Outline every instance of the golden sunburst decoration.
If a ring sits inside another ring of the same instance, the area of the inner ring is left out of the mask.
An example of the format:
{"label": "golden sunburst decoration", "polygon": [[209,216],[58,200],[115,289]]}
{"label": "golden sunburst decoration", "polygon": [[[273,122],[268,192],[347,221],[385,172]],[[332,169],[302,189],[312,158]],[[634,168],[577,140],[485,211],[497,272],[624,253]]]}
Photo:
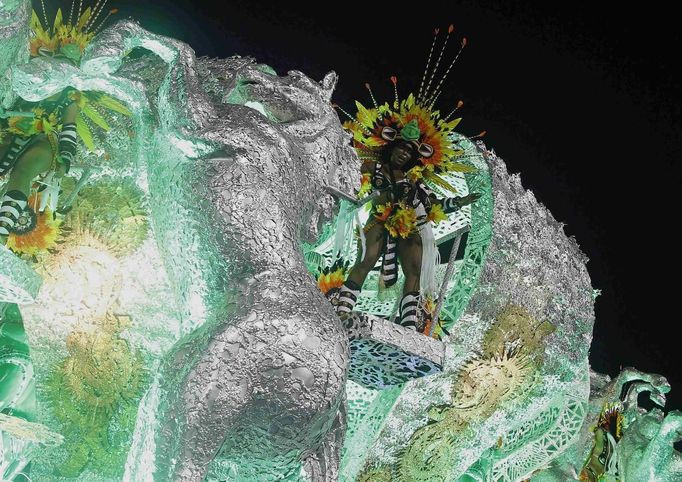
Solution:
{"label": "golden sunburst decoration", "polygon": [[[119,257],[129,255],[139,248],[147,238],[149,233],[148,215],[144,202],[144,194],[132,180],[108,178],[82,188],[73,209],[66,216],[63,229],[67,238],[78,238],[84,235],[98,238],[113,253]],[[70,186],[66,186],[65,192],[69,192]]]}
{"label": "golden sunburst decoration", "polygon": [[[45,209],[45,212],[36,212],[36,224],[35,228],[24,234],[11,233],[7,240],[6,246],[13,251],[18,254],[33,256],[46,253],[50,250],[56,247],[60,234],[61,219],[55,217],[49,209]],[[28,200],[29,206],[38,206],[40,203],[40,194],[34,194]]]}

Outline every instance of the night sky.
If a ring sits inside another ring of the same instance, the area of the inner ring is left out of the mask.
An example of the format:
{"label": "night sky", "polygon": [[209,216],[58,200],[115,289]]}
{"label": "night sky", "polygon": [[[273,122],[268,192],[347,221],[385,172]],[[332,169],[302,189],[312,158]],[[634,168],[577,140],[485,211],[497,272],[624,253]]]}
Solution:
{"label": "night sky", "polygon": [[644,371],[664,374],[672,385],[667,409],[682,408],[682,379],[679,368],[680,339],[677,334],[680,267],[678,232],[680,186],[681,120],[682,90],[674,53],[682,45],[676,16],[644,2],[637,11],[615,2],[610,6],[597,2],[530,2],[420,1],[401,8],[402,2],[320,2],[316,4],[251,1],[116,1],[120,16],[133,16],[147,29],[189,42],[199,56],[249,55],[275,68],[281,75],[294,68],[319,81],[331,69],[341,76],[334,101],[351,109],[353,98],[369,102],[363,83],[370,82],[379,100],[391,98],[390,75],[396,75],[403,93],[418,87],[434,29],[455,25],[450,55],[454,54],[462,35],[469,41],[439,103],[444,111],[462,98],[465,103],[459,130],[470,136],[487,129],[486,144],[505,160],[511,172],[520,172],[524,183],[576,239],[590,260],[588,267],[594,287],[604,292],[597,300],[591,363],[596,371],[615,375],[621,366],[634,366]]}

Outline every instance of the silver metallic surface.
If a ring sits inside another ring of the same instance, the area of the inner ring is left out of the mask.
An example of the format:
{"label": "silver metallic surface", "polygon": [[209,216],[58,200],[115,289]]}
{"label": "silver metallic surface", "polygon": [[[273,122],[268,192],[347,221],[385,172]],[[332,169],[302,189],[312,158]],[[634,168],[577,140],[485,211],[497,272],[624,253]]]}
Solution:
{"label": "silver metallic surface", "polygon": [[[281,78],[247,59],[196,60],[191,49],[179,41],[149,34],[131,22],[116,25],[100,35],[88,50],[83,68],[114,71],[123,65],[123,56],[137,45],[156,53],[167,65],[160,79],[143,79],[146,85],[158,85],[158,97],[149,101],[157,110],[160,129],[153,140],[146,165],[156,233],[161,242],[167,268],[184,304],[183,336],[164,359],[157,378],[160,402],[155,444],[155,481],[201,481],[215,455],[237,461],[244,479],[259,480],[287,476],[300,460],[312,480],[336,480],[345,422],[345,388],[348,344],[344,329],[306,269],[300,248],[300,238],[315,239],[320,222],[331,219],[334,203],[324,189],[326,184],[348,193],[360,165],[329,101],[337,77],[331,72],[320,84],[295,71]],[[266,111],[224,101],[238,95]],[[140,478],[143,467],[130,471]]]}
{"label": "silver metallic surface", "polygon": [[406,352],[420,357],[430,361],[437,365],[442,366],[444,362],[445,352],[445,344],[442,342],[404,327],[398,324],[379,317],[374,317],[370,315],[371,322],[371,332],[365,337],[397,347]]}

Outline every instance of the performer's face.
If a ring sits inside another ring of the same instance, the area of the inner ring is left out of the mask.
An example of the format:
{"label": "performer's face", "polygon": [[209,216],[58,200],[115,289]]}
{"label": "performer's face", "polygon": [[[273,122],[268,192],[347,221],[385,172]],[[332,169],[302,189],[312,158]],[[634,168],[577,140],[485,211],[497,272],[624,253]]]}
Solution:
{"label": "performer's face", "polygon": [[411,143],[403,142],[398,142],[393,149],[391,153],[391,163],[395,166],[399,168],[403,166],[411,160],[415,154],[415,147]]}

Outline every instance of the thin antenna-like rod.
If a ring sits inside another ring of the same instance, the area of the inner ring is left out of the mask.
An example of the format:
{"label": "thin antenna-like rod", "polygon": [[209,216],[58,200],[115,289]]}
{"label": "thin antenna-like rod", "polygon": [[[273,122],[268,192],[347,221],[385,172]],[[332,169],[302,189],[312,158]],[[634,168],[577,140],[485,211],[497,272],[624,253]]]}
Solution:
{"label": "thin antenna-like rod", "polygon": [[356,118],[347,112],[347,111],[337,104],[332,104],[332,108],[333,107],[339,110],[343,113],[351,120],[357,124],[363,131],[369,135],[373,135],[373,133],[369,130]]}
{"label": "thin antenna-like rod", "polygon": [[435,91],[438,91],[442,85],[445,79],[446,79],[452,68],[455,64],[464,48],[467,44],[467,38],[465,37],[462,41],[461,46],[457,54],[451,63],[443,76],[440,80],[436,87]]}
{"label": "thin antenna-like rod", "polygon": [[106,16],[100,23],[94,31],[93,31],[95,35],[99,33],[99,32],[102,28],[111,15],[118,13],[118,9],[111,9]]}
{"label": "thin antenna-like rod", "polygon": [[421,96],[425,81],[431,61],[436,42],[438,33],[439,33],[439,29],[437,27],[434,31],[434,37],[427,61],[417,97],[418,101]]}
{"label": "thin antenna-like rod", "polygon": [[441,91],[438,91],[432,101],[429,105],[428,110],[432,110],[438,98],[441,94]]}
{"label": "thin antenna-like rod", "polygon": [[[80,20],[82,12],[82,0],[79,0],[79,4],[78,11],[77,15],[75,19],[75,24],[77,24]],[[75,3],[75,0],[74,1]]]}
{"label": "thin antenna-like rod", "polygon": [[69,26],[73,25],[72,20],[73,15],[75,6],[75,0],[72,0],[71,5],[69,16],[68,25]]}
{"label": "thin antenna-like rod", "polygon": [[425,98],[429,96],[429,93],[431,85],[439,66],[448,43],[450,35],[454,29],[454,25],[451,24],[448,29],[448,33],[445,40],[443,45],[438,59],[432,72],[424,94]]}
{"label": "thin antenna-like rod", "polygon": [[101,13],[108,0],[98,0],[93,9],[91,15],[83,29],[86,32],[88,32]]}
{"label": "thin antenna-like rod", "polygon": [[459,101],[458,101],[457,105],[443,120],[447,122],[452,115],[463,106],[464,102],[461,100]]}
{"label": "thin antenna-like rod", "polygon": [[46,11],[45,7],[44,0],[41,0],[41,7],[45,24],[45,28],[51,30],[52,28],[49,23],[47,18]]}
{"label": "thin antenna-like rod", "polygon": [[374,105],[374,107],[378,109],[378,105],[369,83],[365,83],[365,86],[369,92],[371,99]]}
{"label": "thin antenna-like rod", "polygon": [[397,77],[392,75],[390,79],[394,86],[394,94],[395,98],[394,103],[394,108],[398,109],[399,103],[399,98],[397,88]]}

